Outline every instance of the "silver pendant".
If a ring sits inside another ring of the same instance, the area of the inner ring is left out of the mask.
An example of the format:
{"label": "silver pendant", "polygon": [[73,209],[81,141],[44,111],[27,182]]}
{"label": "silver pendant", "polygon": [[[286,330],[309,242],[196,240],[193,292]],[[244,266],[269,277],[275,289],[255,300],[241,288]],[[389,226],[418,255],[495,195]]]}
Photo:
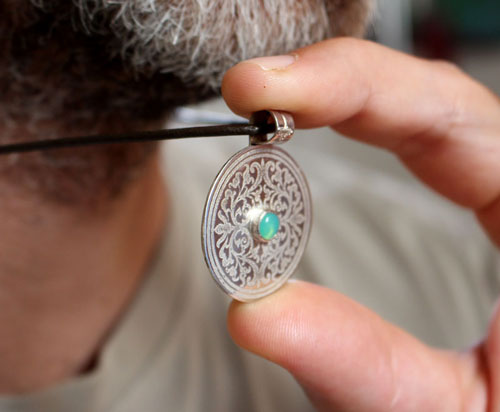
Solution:
{"label": "silver pendant", "polygon": [[311,196],[305,176],[295,161],[283,150],[274,144],[289,141],[293,134],[294,128],[293,118],[287,113],[268,111],[256,113],[254,122],[264,117],[276,124],[276,132],[268,141],[266,136],[251,137],[251,145],[232,156],[218,174],[209,192],[204,211],[202,229],[202,240],[205,259],[214,279],[224,292],[237,300],[247,302],[261,298],[272,293],[281,287],[294,272],[304,252],[310,233],[312,218]]}

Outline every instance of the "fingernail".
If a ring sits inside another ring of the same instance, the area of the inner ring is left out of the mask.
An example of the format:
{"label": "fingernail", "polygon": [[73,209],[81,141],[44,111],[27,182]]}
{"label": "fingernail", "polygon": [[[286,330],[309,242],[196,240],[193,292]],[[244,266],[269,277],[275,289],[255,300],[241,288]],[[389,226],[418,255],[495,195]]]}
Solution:
{"label": "fingernail", "polygon": [[267,71],[272,70],[279,70],[284,69],[293,64],[297,59],[297,55],[280,55],[278,56],[262,57],[248,60],[247,62],[259,65],[262,69]]}

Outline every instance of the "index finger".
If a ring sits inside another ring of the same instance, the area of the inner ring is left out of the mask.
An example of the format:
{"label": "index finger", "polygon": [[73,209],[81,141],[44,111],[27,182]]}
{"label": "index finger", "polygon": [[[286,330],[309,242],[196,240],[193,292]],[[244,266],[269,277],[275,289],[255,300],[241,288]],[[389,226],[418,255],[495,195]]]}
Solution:
{"label": "index finger", "polygon": [[[294,115],[298,127],[310,128],[329,125],[345,135],[393,151],[416,175],[433,188],[457,203],[476,210],[494,238],[500,243],[500,170],[500,106],[498,98],[484,87],[451,65],[429,61],[406,55],[367,41],[351,39],[333,39],[296,51],[294,59],[260,58],[241,63],[229,70],[223,81],[222,93],[230,108],[237,113],[245,115],[258,110],[269,109],[289,111]],[[281,68],[278,63],[287,61],[291,64]]]}

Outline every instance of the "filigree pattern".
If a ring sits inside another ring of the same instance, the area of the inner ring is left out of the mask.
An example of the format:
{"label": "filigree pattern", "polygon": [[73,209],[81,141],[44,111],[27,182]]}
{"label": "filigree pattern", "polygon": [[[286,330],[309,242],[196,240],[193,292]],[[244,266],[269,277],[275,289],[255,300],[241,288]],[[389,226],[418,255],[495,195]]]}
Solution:
{"label": "filigree pattern", "polygon": [[[282,285],[295,269],[306,245],[310,230],[311,212],[310,194],[303,173],[286,152],[274,146],[267,145],[248,148],[236,154],[225,166],[216,179],[208,198],[205,213],[204,232],[203,236],[206,259],[214,277],[219,284],[227,293],[240,300],[251,300],[270,293]],[[274,212],[280,218],[280,227],[276,236],[267,243],[254,235],[251,225],[250,211],[256,209]]]}

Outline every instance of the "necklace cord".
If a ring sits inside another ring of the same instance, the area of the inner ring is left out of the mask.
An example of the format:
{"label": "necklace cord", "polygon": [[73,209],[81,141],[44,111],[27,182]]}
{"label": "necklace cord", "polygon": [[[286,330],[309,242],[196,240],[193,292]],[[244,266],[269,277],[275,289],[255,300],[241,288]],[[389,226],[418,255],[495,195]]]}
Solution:
{"label": "necklace cord", "polygon": [[265,134],[274,132],[276,128],[274,124],[264,123],[259,124],[244,123],[240,124],[226,124],[222,125],[194,127],[135,132],[118,134],[69,137],[65,137],[46,140],[32,141],[0,145],[0,155],[55,149],[96,145],[127,143],[137,143],[151,141],[171,140],[188,138],[207,137],[248,135],[253,136]]}

